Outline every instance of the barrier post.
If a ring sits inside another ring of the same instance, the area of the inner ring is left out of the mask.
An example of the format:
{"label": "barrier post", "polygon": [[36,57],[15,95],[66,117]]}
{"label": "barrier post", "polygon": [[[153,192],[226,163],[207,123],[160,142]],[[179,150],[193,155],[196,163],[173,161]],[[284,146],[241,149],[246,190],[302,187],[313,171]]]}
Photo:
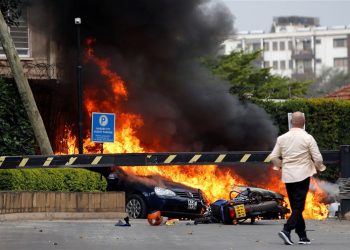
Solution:
{"label": "barrier post", "polygon": [[345,218],[345,214],[349,213],[350,211],[350,145],[341,145],[340,148],[340,187],[339,185],[340,193],[340,209],[341,217]]}

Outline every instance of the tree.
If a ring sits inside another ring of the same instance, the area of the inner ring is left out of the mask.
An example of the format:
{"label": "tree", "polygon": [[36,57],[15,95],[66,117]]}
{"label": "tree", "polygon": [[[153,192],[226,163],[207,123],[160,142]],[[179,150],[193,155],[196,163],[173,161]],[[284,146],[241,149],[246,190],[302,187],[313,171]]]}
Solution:
{"label": "tree", "polygon": [[0,8],[1,12],[5,14],[4,17],[5,20],[8,25],[18,25],[18,21],[21,15],[21,6],[23,2],[22,0],[1,0],[0,4]]}
{"label": "tree", "polygon": [[334,91],[339,88],[347,84],[350,84],[350,74],[336,68],[326,68],[326,67],[321,70],[321,72],[314,82],[310,87],[309,92],[308,90],[308,95],[312,97],[322,96]]}
{"label": "tree", "polygon": [[259,51],[249,53],[242,51],[237,52],[233,51],[230,55],[226,55],[215,58],[207,58],[203,59],[204,64],[210,68],[214,75],[218,76],[221,79],[229,81],[231,85],[230,91],[232,94],[236,94],[242,99],[247,98],[247,96],[251,96],[255,98],[286,99],[296,97],[303,97],[306,93],[311,82],[305,81],[295,81],[286,77],[270,74],[270,68],[261,68],[256,65],[259,61],[261,52]]}
{"label": "tree", "polygon": [[24,75],[23,68],[11,37],[6,23],[3,15],[0,10],[0,40],[6,55],[8,61],[12,71],[21,98],[24,106],[27,113],[32,126],[38,144],[40,148],[42,154],[47,154],[45,155],[54,154],[43,122],[40,113],[38,109],[33,95],[29,85],[28,81]]}
{"label": "tree", "polygon": [[18,91],[14,82],[8,79],[6,81],[0,77],[0,148],[0,155],[7,155],[9,156],[14,155],[18,155],[19,152],[24,155],[31,155],[35,153],[34,134],[32,128],[25,110],[20,98]]}

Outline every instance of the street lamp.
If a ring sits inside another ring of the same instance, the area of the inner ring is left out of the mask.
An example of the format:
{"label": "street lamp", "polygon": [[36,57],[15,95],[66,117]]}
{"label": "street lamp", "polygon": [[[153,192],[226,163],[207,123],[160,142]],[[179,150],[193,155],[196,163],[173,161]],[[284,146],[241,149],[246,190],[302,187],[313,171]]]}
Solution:
{"label": "street lamp", "polygon": [[74,20],[77,28],[77,66],[76,70],[77,74],[77,85],[78,105],[78,138],[79,150],[79,154],[83,154],[83,115],[82,102],[83,98],[82,87],[82,82],[81,78],[82,74],[81,73],[82,69],[81,56],[81,45],[80,32],[81,18],[77,16]]}

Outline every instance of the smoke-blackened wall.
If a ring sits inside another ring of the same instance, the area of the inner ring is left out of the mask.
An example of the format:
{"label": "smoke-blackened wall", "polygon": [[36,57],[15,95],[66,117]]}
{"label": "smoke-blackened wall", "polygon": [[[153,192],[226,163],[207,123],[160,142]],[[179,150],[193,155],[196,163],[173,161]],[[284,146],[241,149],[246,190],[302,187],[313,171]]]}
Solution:
{"label": "smoke-blackened wall", "polygon": [[[75,1],[67,0],[31,0],[32,7],[39,12],[31,16],[38,17],[36,25],[41,26],[43,31],[50,33],[57,43],[62,61],[66,67],[66,80],[75,86],[75,76],[74,72],[76,59],[76,28],[73,18],[78,16],[82,18],[81,38],[93,37],[97,40],[94,46],[96,55],[110,58],[113,69],[125,80],[129,93],[128,101],[123,104],[126,111],[142,115],[145,125],[138,131],[138,136],[146,148],[151,148],[161,140],[167,150],[263,150],[271,148],[277,132],[265,111],[250,103],[241,103],[236,97],[229,94],[229,84],[214,78],[199,62],[199,57],[215,53],[221,40],[232,32],[234,18],[227,8],[216,1],[192,0],[80,0]],[[105,101],[113,98],[108,90],[110,86],[97,74],[92,65],[85,65],[83,71],[86,87],[95,89],[100,99]],[[46,14],[46,21],[41,20]]]}

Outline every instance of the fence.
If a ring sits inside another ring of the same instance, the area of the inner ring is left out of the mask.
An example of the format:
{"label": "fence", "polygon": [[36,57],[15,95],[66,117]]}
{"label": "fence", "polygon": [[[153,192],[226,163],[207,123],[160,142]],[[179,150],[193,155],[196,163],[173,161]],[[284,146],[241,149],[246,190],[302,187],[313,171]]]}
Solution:
{"label": "fence", "polygon": [[[23,168],[50,168],[73,167],[95,169],[107,169],[114,166],[142,166],[165,165],[205,165],[209,164],[224,165],[231,165],[235,163],[262,163],[266,164],[270,163],[269,152],[265,151],[254,151],[246,152],[238,151],[236,152],[177,152],[155,153],[128,153],[116,154],[62,155],[40,156],[36,155],[32,156],[0,156],[0,169]],[[350,145],[341,145],[339,150],[327,151],[321,151],[325,164],[336,163],[340,164],[340,177],[345,179],[346,181],[350,181]],[[350,192],[347,192],[341,200],[341,213],[343,216],[350,211]],[[77,209],[81,209],[78,204],[74,206],[73,201],[71,206]],[[340,189],[344,189],[341,184]],[[0,201],[0,209],[1,207],[1,199]],[[341,183],[348,183],[344,181]]]}

